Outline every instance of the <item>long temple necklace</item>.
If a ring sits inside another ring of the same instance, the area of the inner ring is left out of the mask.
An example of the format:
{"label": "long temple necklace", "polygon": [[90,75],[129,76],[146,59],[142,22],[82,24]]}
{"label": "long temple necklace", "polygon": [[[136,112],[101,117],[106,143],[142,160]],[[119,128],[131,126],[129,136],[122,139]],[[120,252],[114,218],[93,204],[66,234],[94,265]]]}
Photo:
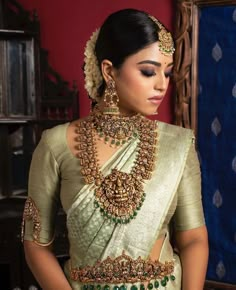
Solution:
{"label": "long temple necklace", "polygon": [[[81,173],[83,176],[86,184],[95,184],[95,206],[99,208],[102,214],[116,223],[127,223],[137,215],[137,212],[141,207],[145,198],[144,185],[144,181],[151,178],[155,163],[157,150],[157,123],[139,115],[130,118],[131,122],[127,117],[105,116],[99,110],[95,109],[87,119],[81,121],[76,124],[77,142],[78,142],[76,147],[78,151],[77,156],[79,158],[81,166]],[[111,139],[110,144],[122,141],[126,142],[133,137],[139,137],[136,158],[129,174],[115,168],[105,177],[99,168],[97,157],[97,151],[95,141],[96,134],[102,134],[104,140]],[[119,126],[123,124],[125,128]]]}

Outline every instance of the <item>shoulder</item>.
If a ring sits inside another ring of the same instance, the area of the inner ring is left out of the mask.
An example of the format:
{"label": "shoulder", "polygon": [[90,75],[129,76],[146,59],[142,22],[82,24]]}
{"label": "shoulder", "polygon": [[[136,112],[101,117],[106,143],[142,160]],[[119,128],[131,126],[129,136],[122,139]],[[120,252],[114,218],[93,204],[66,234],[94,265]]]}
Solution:
{"label": "shoulder", "polygon": [[157,122],[158,124],[158,140],[159,152],[159,156],[164,156],[170,160],[176,160],[176,162],[185,162],[179,164],[185,164],[188,155],[190,151],[195,152],[194,140],[195,140],[194,134],[192,130],[178,126],[161,122]]}
{"label": "shoulder", "polygon": [[66,123],[64,124],[58,125],[52,128],[44,130],[40,141],[40,144],[49,148],[49,150],[55,153],[59,152],[65,149],[66,145],[66,139],[67,129],[70,123]]}
{"label": "shoulder", "polygon": [[189,139],[194,140],[194,133],[192,129],[190,129],[184,128],[179,126],[166,123],[158,121],[158,125],[159,135],[163,135],[164,137],[168,137],[172,139]]}
{"label": "shoulder", "polygon": [[51,145],[56,142],[61,140],[66,137],[66,132],[69,125],[69,123],[65,123],[65,124],[58,125],[52,128],[44,130],[42,135],[42,139],[49,145]]}

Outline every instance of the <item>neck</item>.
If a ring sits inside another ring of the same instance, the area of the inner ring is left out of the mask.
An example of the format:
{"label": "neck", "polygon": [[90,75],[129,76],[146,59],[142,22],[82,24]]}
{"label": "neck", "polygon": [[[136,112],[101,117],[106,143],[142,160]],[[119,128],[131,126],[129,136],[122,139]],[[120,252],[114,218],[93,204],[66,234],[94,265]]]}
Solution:
{"label": "neck", "polygon": [[116,115],[110,114],[104,114],[101,110],[99,106],[96,106],[93,110],[90,116],[93,123],[93,128],[97,131],[98,135],[102,139],[104,139],[105,143],[109,141],[111,145],[119,146],[125,143],[133,138],[138,138],[138,132],[140,128],[142,121],[142,117],[139,113],[132,116],[129,116],[120,114]]}
{"label": "neck", "polygon": [[[127,117],[131,117],[138,114],[137,113],[137,112],[129,110],[126,109],[120,106],[119,107],[120,116]],[[100,102],[99,102],[97,106],[98,106],[99,111],[103,112],[104,110],[104,108],[106,105],[103,99],[103,97]]]}

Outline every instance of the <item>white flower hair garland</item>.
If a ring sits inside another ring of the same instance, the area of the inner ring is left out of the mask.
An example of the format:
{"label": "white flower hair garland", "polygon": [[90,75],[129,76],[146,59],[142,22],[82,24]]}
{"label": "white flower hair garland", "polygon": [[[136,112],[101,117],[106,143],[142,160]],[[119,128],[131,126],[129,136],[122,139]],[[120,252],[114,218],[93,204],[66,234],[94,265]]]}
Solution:
{"label": "white flower hair garland", "polygon": [[84,54],[85,56],[84,60],[85,66],[84,64],[85,82],[85,89],[87,90],[89,97],[97,101],[98,99],[98,89],[102,83],[103,79],[98,65],[98,61],[96,56],[95,53],[95,46],[99,33],[100,29],[97,29],[91,36],[89,40],[87,41]]}

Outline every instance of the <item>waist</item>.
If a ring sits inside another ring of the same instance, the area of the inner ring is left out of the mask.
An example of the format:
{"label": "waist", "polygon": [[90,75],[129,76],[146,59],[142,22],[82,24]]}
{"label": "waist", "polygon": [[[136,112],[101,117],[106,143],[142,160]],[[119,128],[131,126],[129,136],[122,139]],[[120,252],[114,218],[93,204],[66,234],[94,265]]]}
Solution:
{"label": "waist", "polygon": [[108,257],[104,260],[99,260],[92,266],[88,266],[76,268],[70,267],[70,276],[71,280],[76,281],[83,285],[84,290],[96,288],[98,289],[102,286],[103,290],[110,290],[109,284],[113,284],[113,290],[127,290],[126,284],[132,284],[131,289],[134,290],[141,289],[139,290],[158,288],[161,286],[165,287],[170,281],[175,282],[174,269],[174,260],[162,263],[158,260],[144,259],[140,257],[134,259],[124,253],[121,255],[113,259]]}

